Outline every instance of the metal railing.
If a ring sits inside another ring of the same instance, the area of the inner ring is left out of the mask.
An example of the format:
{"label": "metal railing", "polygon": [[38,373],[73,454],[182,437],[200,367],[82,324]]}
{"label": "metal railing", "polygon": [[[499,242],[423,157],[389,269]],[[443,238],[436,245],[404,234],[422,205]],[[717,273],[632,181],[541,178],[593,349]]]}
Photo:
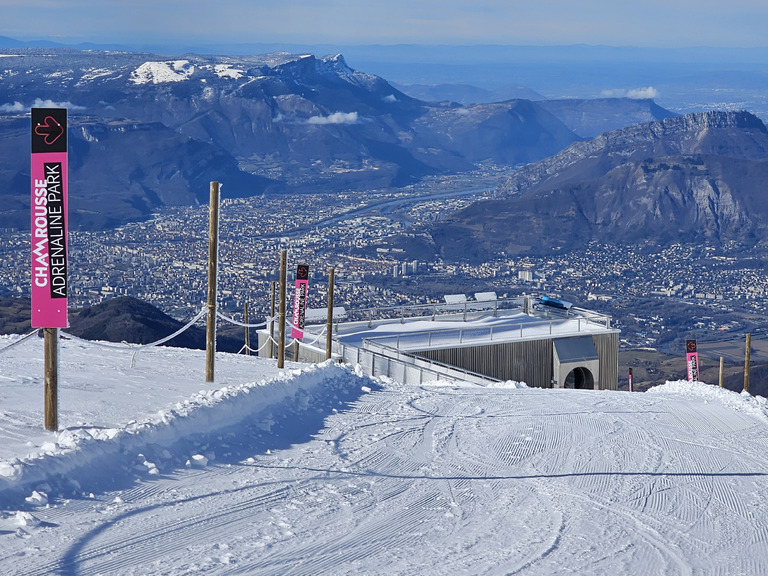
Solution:
{"label": "metal railing", "polygon": [[491,311],[495,317],[500,310],[521,309],[523,305],[523,298],[516,297],[507,299],[500,299],[485,301],[469,300],[459,303],[444,303],[422,304],[358,309],[346,311],[345,321],[365,321],[372,322],[376,320],[384,320],[422,318],[430,317],[434,318],[445,315],[461,315],[465,320],[471,317],[472,313],[485,314]]}
{"label": "metal railing", "polygon": [[499,380],[493,378],[419,357],[415,355],[398,351],[383,344],[373,344],[378,350],[339,343],[338,353],[340,362],[360,365],[363,370],[370,376],[386,376],[407,385],[420,385],[427,381],[438,380],[443,381],[469,383],[482,386]]}
{"label": "metal railing", "polygon": [[[427,349],[435,347],[463,346],[475,343],[502,342],[520,339],[588,332],[594,332],[596,328],[610,328],[610,317],[592,314],[593,315],[584,317],[574,315],[569,318],[540,320],[529,321],[500,326],[443,329],[366,338],[363,342],[376,342],[383,345],[388,345],[397,350],[405,349],[410,350]],[[563,322],[564,319],[571,322]]]}

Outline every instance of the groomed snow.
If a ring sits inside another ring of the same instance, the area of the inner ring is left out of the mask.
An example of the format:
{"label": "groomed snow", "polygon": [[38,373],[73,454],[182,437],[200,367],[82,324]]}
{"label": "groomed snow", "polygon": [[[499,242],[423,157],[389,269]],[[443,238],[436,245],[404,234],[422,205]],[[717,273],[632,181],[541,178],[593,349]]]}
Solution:
{"label": "groomed snow", "polygon": [[365,574],[608,574],[768,574],[768,406],[764,398],[729,392],[700,383],[673,382],[644,393],[532,389],[512,383],[491,388],[440,383],[416,387],[364,376],[355,367],[325,364],[277,370],[272,360],[218,353],[215,384],[204,383],[204,352],[167,348],[135,350],[68,339],[60,341],[59,433],[43,431],[43,344],[36,336],[5,349],[19,337],[0,337],[0,571],[10,575]]}

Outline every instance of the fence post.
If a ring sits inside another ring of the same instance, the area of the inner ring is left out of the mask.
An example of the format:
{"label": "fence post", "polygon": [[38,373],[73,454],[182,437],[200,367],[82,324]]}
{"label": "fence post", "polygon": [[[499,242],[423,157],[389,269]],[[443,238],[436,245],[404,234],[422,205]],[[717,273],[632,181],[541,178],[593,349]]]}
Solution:
{"label": "fence post", "polygon": [[214,382],[214,363],[216,339],[216,306],[217,284],[218,226],[219,198],[219,182],[211,181],[210,186],[209,225],[208,283],[207,304],[208,308],[206,338],[206,382]]}
{"label": "fence post", "polygon": [[720,355],[719,372],[719,387],[723,387],[724,364],[724,357]]}
{"label": "fence post", "polygon": [[278,358],[277,367],[280,369],[284,368],[285,344],[285,334],[286,296],[286,279],[287,257],[287,252],[284,248],[281,253],[280,279],[279,300],[278,331],[279,335],[278,348]]}
{"label": "fence post", "polygon": [[276,282],[272,280],[271,287],[271,300],[270,311],[269,334],[269,345],[268,343],[269,357],[270,359],[274,358],[274,323],[275,311],[276,289]]}
{"label": "fence post", "polygon": [[58,328],[44,328],[44,368],[45,374],[44,393],[45,413],[44,418],[45,429],[49,431],[58,431]]}
{"label": "fence post", "polygon": [[249,327],[248,329],[249,320],[248,307],[248,302],[244,302],[244,323],[246,324],[245,331],[245,352],[248,357],[250,354]]}
{"label": "fence post", "polygon": [[335,271],[333,267],[329,268],[328,293],[328,305],[326,331],[326,360],[330,359],[332,355],[332,331],[333,317],[334,295],[334,281]]}
{"label": "fence post", "polygon": [[745,354],[744,377],[744,391],[749,393],[749,376],[750,364],[751,342],[751,333],[747,333],[746,336]]}

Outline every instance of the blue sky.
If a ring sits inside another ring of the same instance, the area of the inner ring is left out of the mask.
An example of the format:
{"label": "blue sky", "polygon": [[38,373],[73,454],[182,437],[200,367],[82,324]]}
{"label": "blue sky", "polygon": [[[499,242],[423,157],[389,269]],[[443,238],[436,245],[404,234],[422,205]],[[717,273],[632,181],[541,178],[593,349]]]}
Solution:
{"label": "blue sky", "polygon": [[623,46],[679,47],[692,46],[751,47],[768,45],[768,3],[764,0],[538,0],[195,0],[0,0],[0,34],[21,40],[52,39],[106,43],[217,43],[376,44],[460,44],[557,45],[578,43]]}

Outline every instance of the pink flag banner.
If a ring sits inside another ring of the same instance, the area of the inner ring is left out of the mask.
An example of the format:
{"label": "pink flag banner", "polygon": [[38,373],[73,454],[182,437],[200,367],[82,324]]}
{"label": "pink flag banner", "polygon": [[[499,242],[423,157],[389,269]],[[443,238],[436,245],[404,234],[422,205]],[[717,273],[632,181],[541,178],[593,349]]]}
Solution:
{"label": "pink flag banner", "polygon": [[68,278],[67,273],[67,189],[68,185],[67,146],[67,108],[31,108],[31,323],[34,328],[68,328],[67,303]]}
{"label": "pink flag banner", "polygon": [[292,338],[299,339],[303,338],[303,331],[305,320],[307,294],[308,290],[308,265],[299,265],[297,268],[294,303],[291,334]]}
{"label": "pink flag banner", "polygon": [[686,351],[687,369],[688,381],[693,382],[699,381],[699,367],[697,349],[697,344],[696,340],[686,340]]}

